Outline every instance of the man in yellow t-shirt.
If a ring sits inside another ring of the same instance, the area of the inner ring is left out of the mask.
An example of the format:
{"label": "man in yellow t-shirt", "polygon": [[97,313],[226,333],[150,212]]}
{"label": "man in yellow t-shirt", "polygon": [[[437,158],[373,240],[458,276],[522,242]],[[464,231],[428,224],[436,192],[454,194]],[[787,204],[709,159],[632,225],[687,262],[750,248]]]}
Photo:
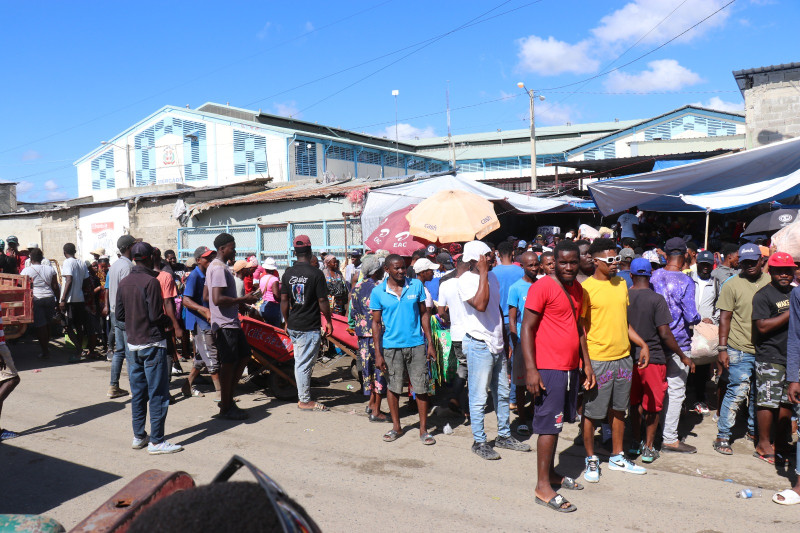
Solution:
{"label": "man in yellow t-shirt", "polygon": [[647,345],[627,322],[628,290],[624,279],[616,276],[620,260],[615,243],[609,239],[596,239],[591,245],[589,252],[595,265],[594,274],[583,282],[584,296],[581,314],[586,335],[586,346],[598,386],[587,391],[584,396],[583,435],[587,457],[584,479],[589,482],[599,482],[599,460],[594,453],[594,434],[597,421],[604,419],[610,412],[612,435],[612,455],[609,459],[609,469],[634,474],[645,474],[646,470],[630,461],[623,453],[623,438],[625,423],[625,413],[629,406],[633,363],[630,353],[630,342],[634,343],[641,348],[639,367],[645,368],[649,361],[649,350]]}

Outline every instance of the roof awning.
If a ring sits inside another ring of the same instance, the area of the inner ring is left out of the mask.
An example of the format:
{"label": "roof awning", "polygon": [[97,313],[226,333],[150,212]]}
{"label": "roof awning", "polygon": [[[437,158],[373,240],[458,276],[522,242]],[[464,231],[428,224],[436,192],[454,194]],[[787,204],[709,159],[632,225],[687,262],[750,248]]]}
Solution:
{"label": "roof awning", "polygon": [[590,192],[601,213],[606,216],[637,206],[643,210],[684,212],[709,210],[719,212],[727,212],[739,210],[761,203],[782,199],[800,193],[800,137],[753,149],[729,154],[680,166],[637,175],[599,181],[589,185]]}
{"label": "roof awning", "polygon": [[578,170],[592,172],[597,177],[607,177],[626,176],[634,174],[639,174],[652,171],[656,161],[689,160],[699,160],[728,153],[732,150],[719,149],[712,151],[697,152],[650,156],[637,156],[621,158],[577,161],[568,161],[548,164],[547,166],[569,167]]}

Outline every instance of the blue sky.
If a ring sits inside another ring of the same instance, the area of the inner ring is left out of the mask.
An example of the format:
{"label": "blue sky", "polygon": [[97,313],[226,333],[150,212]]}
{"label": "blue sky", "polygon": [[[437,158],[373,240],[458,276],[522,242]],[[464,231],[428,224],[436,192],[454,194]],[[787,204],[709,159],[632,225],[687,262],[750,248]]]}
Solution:
{"label": "blue sky", "polygon": [[737,0],[689,32],[642,59],[586,83],[574,84],[629,62],[665,43],[726,4],[731,0],[543,0],[423,1],[409,0],[263,2],[14,2],[3,0],[0,4],[0,42],[3,82],[0,86],[0,180],[19,182],[20,199],[29,201],[75,197],[77,189],[74,161],[135,122],[167,104],[196,107],[209,100],[370,133],[394,136],[394,89],[399,90],[400,137],[446,135],[445,92],[449,82],[453,134],[527,127],[527,100],[516,87],[518,80],[543,93],[547,100],[537,105],[537,126],[651,117],[692,102],[722,109],[742,109],[743,103],[730,71],[799,60],[796,30],[800,7],[796,0]]}

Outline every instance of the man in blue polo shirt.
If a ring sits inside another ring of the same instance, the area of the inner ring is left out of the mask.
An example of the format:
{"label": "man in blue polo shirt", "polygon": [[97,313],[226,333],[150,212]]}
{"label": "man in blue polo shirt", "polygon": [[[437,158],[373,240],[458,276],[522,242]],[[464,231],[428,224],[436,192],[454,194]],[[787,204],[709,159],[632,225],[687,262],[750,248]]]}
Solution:
{"label": "man in blue polo shirt", "polygon": [[372,326],[376,365],[388,378],[388,401],[393,427],[382,437],[385,442],[396,441],[403,433],[400,425],[399,399],[404,383],[404,374],[407,373],[415,394],[420,420],[420,441],[426,445],[433,445],[436,441],[427,430],[428,388],[427,359],[435,358],[430,325],[430,313],[425,302],[426,298],[423,285],[419,280],[406,278],[406,266],[402,257],[393,253],[386,258],[384,265],[388,279],[373,289],[370,299],[370,308],[372,312]]}
{"label": "man in blue polo shirt", "polygon": [[210,316],[209,303],[203,296],[207,268],[216,255],[216,251],[202,245],[195,250],[194,255],[196,266],[186,278],[182,302],[184,313],[184,319],[186,330],[192,332],[196,351],[194,363],[187,379],[181,388],[183,394],[186,398],[204,396],[193,384],[203,366],[207,368],[211,376],[216,392],[215,401],[219,402],[220,398],[219,363],[216,346],[213,340],[210,323]]}

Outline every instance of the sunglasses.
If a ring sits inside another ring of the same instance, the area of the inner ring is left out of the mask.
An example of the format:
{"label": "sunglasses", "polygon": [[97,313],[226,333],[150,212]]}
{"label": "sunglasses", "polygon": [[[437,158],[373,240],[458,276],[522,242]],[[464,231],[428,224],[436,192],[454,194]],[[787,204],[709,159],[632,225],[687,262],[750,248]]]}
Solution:
{"label": "sunglasses", "polygon": [[614,257],[600,258],[594,258],[594,260],[604,262],[609,265],[613,264],[614,263],[619,263],[622,259],[620,255],[618,255]]}
{"label": "sunglasses", "polygon": [[259,484],[264,490],[279,518],[283,533],[321,533],[319,526],[303,511],[296,506],[281,487],[271,478],[253,464],[237,455],[234,455],[221,471],[214,478],[211,483],[227,482],[242,466],[247,467],[257,480]]}

